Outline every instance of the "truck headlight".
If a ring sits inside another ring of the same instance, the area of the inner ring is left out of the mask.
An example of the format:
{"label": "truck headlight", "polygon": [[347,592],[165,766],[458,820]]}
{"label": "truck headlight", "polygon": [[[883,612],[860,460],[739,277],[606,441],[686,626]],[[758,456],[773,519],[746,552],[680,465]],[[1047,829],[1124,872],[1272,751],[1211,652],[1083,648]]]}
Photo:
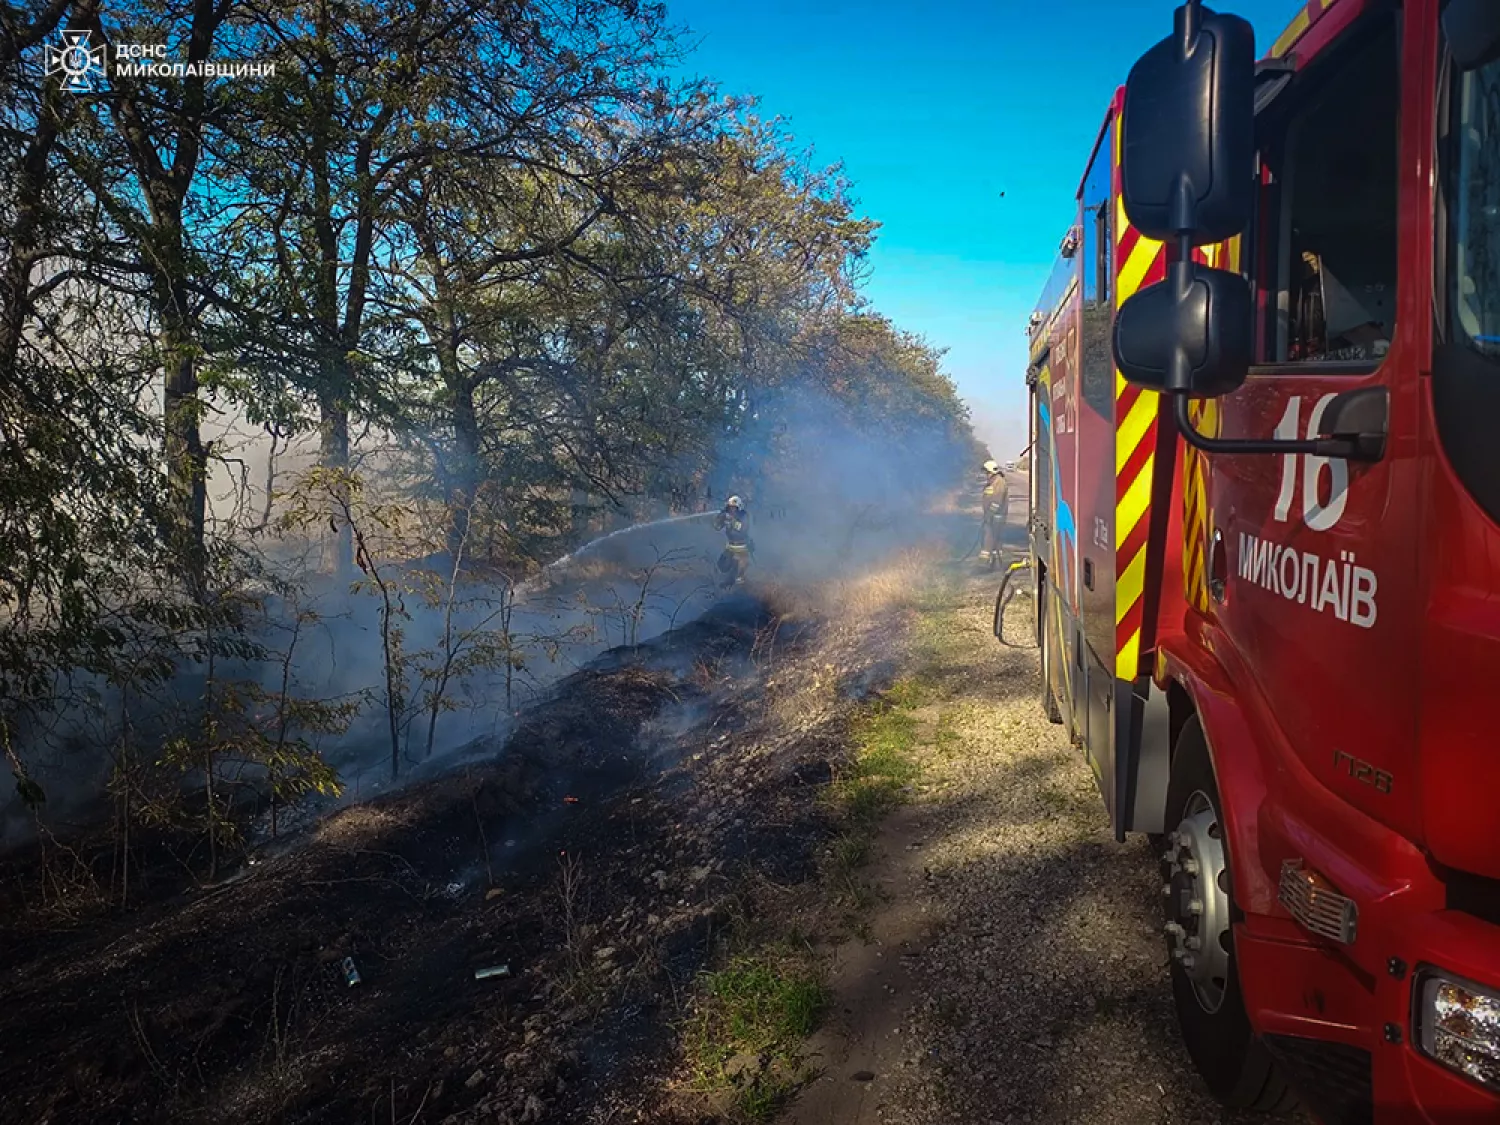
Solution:
{"label": "truck headlight", "polygon": [[1418,973],[1415,982],[1414,1039],[1425,1056],[1493,1090],[1500,1090],[1500,993],[1430,967]]}

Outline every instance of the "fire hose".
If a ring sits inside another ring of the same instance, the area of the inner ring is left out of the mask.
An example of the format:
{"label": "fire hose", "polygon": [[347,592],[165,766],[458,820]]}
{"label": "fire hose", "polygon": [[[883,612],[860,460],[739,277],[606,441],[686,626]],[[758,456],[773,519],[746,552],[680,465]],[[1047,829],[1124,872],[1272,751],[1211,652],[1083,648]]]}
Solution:
{"label": "fire hose", "polygon": [[[963,563],[971,557],[980,546],[994,518],[987,516],[982,518],[975,538],[966,552],[957,559],[957,563]],[[1001,534],[997,539],[1001,537],[1008,522],[1002,515],[998,521],[1002,530]],[[992,569],[998,558],[999,550],[999,545],[997,542],[997,549],[990,559]]]}
{"label": "fire hose", "polygon": [[982,541],[985,530],[983,523],[981,523],[978,533],[970,546],[966,552],[958,558],[957,562],[962,563],[971,557],[979,547]]}
{"label": "fire hose", "polygon": [[995,603],[993,623],[993,633],[997,640],[1008,647],[1024,648],[1037,647],[1033,645],[1018,645],[1006,640],[1004,636],[1004,614],[1010,603],[1019,592],[1030,596],[1030,592],[1015,581],[1022,571],[1031,571],[1030,559],[1021,559],[1009,565],[998,590]]}

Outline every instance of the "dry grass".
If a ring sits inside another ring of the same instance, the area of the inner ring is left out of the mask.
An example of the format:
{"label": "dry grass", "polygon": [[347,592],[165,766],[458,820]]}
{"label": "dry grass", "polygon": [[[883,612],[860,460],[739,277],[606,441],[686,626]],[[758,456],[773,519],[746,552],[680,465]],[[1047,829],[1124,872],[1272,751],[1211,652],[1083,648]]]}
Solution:
{"label": "dry grass", "polygon": [[918,608],[922,604],[923,592],[930,583],[934,554],[931,550],[907,549],[887,564],[866,574],[839,583],[834,591],[833,602],[839,611],[861,617],[873,616]]}
{"label": "dry grass", "polygon": [[794,659],[780,656],[774,643],[758,646],[757,661],[766,672],[768,720],[782,732],[803,732],[818,728],[848,704],[851,675],[864,673],[886,661],[899,662],[913,653],[913,640],[920,656],[930,609],[946,595],[938,564],[945,558],[940,549],[908,549],[864,573],[808,586],[762,584],[761,588],[776,613],[780,635],[792,636],[802,624],[815,624],[819,638],[814,650]]}
{"label": "dry grass", "polygon": [[772,579],[759,581],[758,585],[782,618],[789,620],[819,619],[832,626],[865,627],[874,619],[921,607],[931,582],[934,564],[944,557],[943,550],[932,547],[906,549],[858,574],[835,576],[820,582],[800,584],[782,584]]}
{"label": "dry grass", "polygon": [[399,814],[387,808],[367,805],[354,805],[340,811],[319,824],[313,835],[314,841],[345,847],[362,845],[408,825],[412,814]]}

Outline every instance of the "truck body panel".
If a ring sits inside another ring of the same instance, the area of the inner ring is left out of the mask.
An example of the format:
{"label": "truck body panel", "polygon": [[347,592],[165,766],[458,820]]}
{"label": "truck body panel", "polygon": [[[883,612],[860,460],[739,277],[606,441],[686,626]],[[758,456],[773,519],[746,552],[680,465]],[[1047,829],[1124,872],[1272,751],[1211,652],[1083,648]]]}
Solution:
{"label": "truck body panel", "polygon": [[[1188,413],[1200,433],[1229,438],[1313,438],[1334,399],[1356,393],[1387,395],[1389,426],[1384,457],[1364,463],[1310,456],[1204,454],[1178,435],[1169,397],[1126,384],[1109,357],[1114,314],[1134,292],[1164,277],[1173,251],[1142,239],[1125,218],[1119,174],[1123,88],[1113,96],[1075,198],[1068,286],[1052,281],[1033,321],[1033,553],[1045,599],[1050,680],[1070,731],[1095,772],[1115,833],[1160,830],[1172,738],[1190,714],[1201,722],[1220,795],[1240,920],[1233,925],[1242,990],[1253,1027],[1304,1089],[1323,1080],[1298,1068],[1303,1055],[1368,1074],[1355,1099],[1380,1121],[1500,1120],[1500,1096],[1412,1049],[1413,967],[1429,962],[1500,993],[1500,768],[1485,700],[1500,674],[1500,484],[1475,492],[1487,432],[1474,413],[1500,423],[1500,375],[1437,366],[1446,266],[1444,128],[1448,87],[1436,0],[1311,0],[1270,51],[1292,73],[1257,116],[1258,213],[1243,236],[1193,252],[1198,261],[1247,275],[1256,301],[1256,352],[1246,385],[1217,400],[1191,400]],[[1344,945],[1299,925],[1278,891],[1287,863],[1311,870],[1357,907],[1358,933]],[[1500,115],[1489,140],[1500,148]]]}
{"label": "truck body panel", "polygon": [[[1161,424],[1161,396],[1126,384],[1113,363],[1110,338],[1115,310],[1134,292],[1165,277],[1166,251],[1162,243],[1142,238],[1125,217],[1119,198],[1120,113],[1124,91],[1119,89],[1104,120],[1075,201],[1075,223],[1033,318],[1033,423],[1039,433],[1050,429],[1058,463],[1049,471],[1043,446],[1033,446],[1033,472],[1051,504],[1034,523],[1033,552],[1044,580],[1056,593],[1046,626],[1054,651],[1068,655],[1050,667],[1051,685],[1071,733],[1092,768],[1119,840],[1130,830],[1159,830],[1159,795],[1138,787],[1142,728],[1152,689],[1141,661],[1155,639],[1163,592],[1145,581],[1149,569],[1180,564],[1180,539],[1149,535],[1155,522],[1177,523],[1172,506],[1155,502],[1157,451],[1173,437]],[[1170,458],[1163,459],[1169,479],[1174,470]]]}

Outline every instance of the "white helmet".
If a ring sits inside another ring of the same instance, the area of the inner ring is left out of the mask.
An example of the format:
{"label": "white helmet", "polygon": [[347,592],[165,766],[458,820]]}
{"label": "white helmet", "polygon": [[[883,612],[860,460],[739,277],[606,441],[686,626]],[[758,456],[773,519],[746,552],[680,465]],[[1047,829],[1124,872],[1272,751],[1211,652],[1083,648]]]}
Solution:
{"label": "white helmet", "polygon": [[992,474],[998,472],[1000,469],[999,465],[992,459],[984,461],[982,468],[988,473]]}
{"label": "white helmet", "polygon": [[739,496],[735,495],[728,498],[726,504],[726,508],[741,509],[745,508],[743,502]]}

